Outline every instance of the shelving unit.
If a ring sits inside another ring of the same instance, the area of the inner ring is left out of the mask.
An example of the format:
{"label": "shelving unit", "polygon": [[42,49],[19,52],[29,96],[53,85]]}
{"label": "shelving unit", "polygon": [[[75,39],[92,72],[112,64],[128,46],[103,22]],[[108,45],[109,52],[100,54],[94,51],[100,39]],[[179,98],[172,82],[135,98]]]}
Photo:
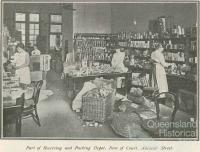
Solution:
{"label": "shelving unit", "polygon": [[114,52],[108,47],[112,47],[110,44],[110,40],[116,35],[112,34],[106,34],[88,33],[76,33],[74,37],[74,45],[75,53],[74,51],[75,61],[80,62],[83,60],[94,62],[97,62],[105,64],[111,64],[113,54]]}
{"label": "shelving unit", "polygon": [[[197,38],[189,36],[172,37],[160,38],[155,36],[154,38],[139,38],[141,39],[135,38],[125,38],[121,39],[119,34],[100,34],[90,33],[92,34],[85,33],[80,34],[76,34],[74,40],[76,56],[78,56],[78,62],[85,59],[89,61],[102,63],[105,64],[111,64],[113,54],[117,48],[122,48],[128,52],[127,57],[131,63],[131,56],[134,56],[134,64],[126,65],[129,70],[129,72],[134,73],[145,73],[151,75],[151,65],[150,58],[151,52],[155,49],[154,44],[159,42],[163,44],[167,47],[164,50],[166,62],[170,63],[174,63],[178,67],[185,65],[190,66],[192,70],[196,68],[195,58],[197,55],[195,42]],[[177,76],[179,76],[180,72],[177,72]],[[192,57],[194,59],[188,59]],[[188,60],[194,61],[192,62]],[[182,77],[185,75],[181,75]]]}
{"label": "shelving unit", "polygon": [[[167,47],[164,50],[165,61],[169,63],[174,63],[178,68],[179,66],[178,70],[182,66],[190,66],[192,70],[196,68],[195,58],[197,55],[196,45],[195,43],[196,39],[195,37],[187,36],[181,36],[179,37],[158,38],[142,38],[144,39],[133,38],[125,39],[127,38],[116,40],[119,47],[129,50],[130,54],[129,55],[130,59],[132,57],[130,56],[136,52],[137,55],[134,55],[134,59],[143,61],[148,63],[150,56],[151,53],[154,49],[154,43],[158,43],[158,42],[163,44]],[[141,72],[146,73],[151,73],[151,68],[146,68],[139,66],[129,65],[131,66],[127,66],[130,72],[135,73]],[[188,80],[187,77],[189,76],[185,75],[178,75],[181,73],[177,71],[176,77],[186,77],[186,80]],[[146,56],[142,55],[144,51],[149,51],[149,57],[147,54]],[[190,59],[194,62],[188,62],[191,57],[194,59]],[[139,56],[138,52],[141,52]],[[144,47],[142,46],[144,43]],[[140,87],[142,86],[137,86]]]}

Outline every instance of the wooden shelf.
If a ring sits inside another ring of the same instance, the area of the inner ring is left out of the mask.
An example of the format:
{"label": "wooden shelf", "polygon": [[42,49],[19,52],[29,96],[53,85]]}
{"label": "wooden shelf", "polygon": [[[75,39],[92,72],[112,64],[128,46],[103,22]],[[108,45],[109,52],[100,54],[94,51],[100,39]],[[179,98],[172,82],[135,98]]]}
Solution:
{"label": "wooden shelf", "polygon": [[164,49],[165,52],[170,52],[174,53],[181,52],[185,52],[185,50],[183,49]]}
{"label": "wooden shelf", "polygon": [[142,59],[150,59],[150,56],[134,56],[135,58]]}
{"label": "wooden shelf", "polygon": [[147,38],[139,39],[135,38],[125,39],[119,39],[117,40],[116,38],[116,41],[120,42],[133,41],[152,41],[152,40],[156,41],[160,41],[173,40],[184,40],[188,39],[192,40],[196,40],[196,38],[194,37],[177,37],[179,38],[173,37],[169,37],[171,38]]}
{"label": "wooden shelf", "polygon": [[[120,48],[133,49],[137,49],[143,51],[148,50],[152,50],[156,48],[151,48],[137,47],[126,46],[122,46],[118,45],[119,46],[107,46],[107,48]],[[170,52],[174,52],[175,53],[179,52],[183,52],[186,50],[182,49],[166,49],[163,51]]]}
{"label": "wooden shelf", "polygon": [[185,62],[186,61],[181,61],[169,60],[164,60],[169,63],[184,64]]}
{"label": "wooden shelf", "polygon": [[99,38],[95,39],[91,38],[81,38],[83,39],[79,38],[75,38],[74,40],[82,41],[87,40],[91,41],[92,40],[96,41],[97,40],[102,41],[106,41],[108,39]]}
{"label": "wooden shelf", "polygon": [[132,49],[137,49],[143,51],[148,50],[152,50],[154,48],[149,48],[137,47],[128,47]]}
{"label": "wooden shelf", "polygon": [[197,66],[197,63],[193,63],[189,62],[188,64],[192,66]]}
{"label": "wooden shelf", "polygon": [[133,73],[136,72],[145,72],[149,73],[151,70],[152,69],[147,69],[136,67],[131,65],[129,66],[125,66],[133,72]]}
{"label": "wooden shelf", "polygon": [[93,60],[93,62],[99,62],[109,64],[111,64],[111,61],[101,60]]}
{"label": "wooden shelf", "polygon": [[114,48],[112,49],[119,48],[132,49],[137,49],[143,51],[148,50],[152,50],[154,48],[147,48],[137,47],[123,46],[118,45],[116,46],[107,46],[107,48]]}

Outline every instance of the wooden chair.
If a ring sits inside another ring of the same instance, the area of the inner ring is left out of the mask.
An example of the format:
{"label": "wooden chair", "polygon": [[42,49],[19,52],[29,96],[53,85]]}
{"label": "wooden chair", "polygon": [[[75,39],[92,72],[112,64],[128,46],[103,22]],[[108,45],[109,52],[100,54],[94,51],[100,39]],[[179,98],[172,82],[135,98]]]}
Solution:
{"label": "wooden chair", "polygon": [[39,98],[40,92],[43,82],[41,79],[40,81],[36,82],[34,89],[33,95],[32,98],[28,99],[25,100],[22,114],[22,119],[26,119],[27,118],[32,117],[35,122],[38,126],[41,126],[37,110],[37,106]]}
{"label": "wooden chair", "polygon": [[[170,120],[173,122],[175,118],[176,113],[179,107],[179,100],[176,94],[171,92],[163,92],[158,94],[155,97],[155,104],[156,108],[157,120],[159,120],[160,116],[159,117],[160,111],[159,105],[160,103],[164,103],[166,106],[168,102],[171,106],[169,107],[173,108],[173,109]],[[162,96],[164,95],[164,97],[162,98],[159,97]]]}
{"label": "wooden chair", "polygon": [[147,73],[145,70],[143,73],[140,74],[143,76],[144,79],[148,73],[150,77],[149,76],[149,81],[147,80],[145,80],[146,85],[140,88],[143,90],[143,96],[144,96],[149,99],[152,100],[154,100],[156,95],[158,94],[158,89],[157,85],[153,86],[152,85],[152,79],[151,81],[152,77],[152,73],[151,72]]}
{"label": "wooden chair", "polygon": [[[167,101],[173,103],[173,111],[171,117],[171,121],[174,121],[175,115],[179,107],[179,100],[176,94],[171,92],[165,92],[159,93],[159,90],[157,86],[155,75],[155,66],[152,62],[152,69],[150,75],[151,75],[150,79],[148,83],[149,83],[149,86],[146,86],[142,88],[143,92],[143,94],[146,98],[150,99],[150,100],[155,102],[157,117],[157,119],[159,119],[159,115],[160,111],[159,104],[161,103],[165,103]],[[155,84],[153,85],[155,86],[152,86],[152,82],[151,80],[153,79]],[[161,99],[161,98],[159,97],[164,95],[165,97]],[[144,72],[143,75],[144,75],[148,74]]]}
{"label": "wooden chair", "polygon": [[4,107],[3,110],[3,136],[5,137],[10,136],[8,132],[10,130],[7,130],[9,125],[10,125],[14,124],[15,126],[15,130],[16,130],[15,132],[17,137],[20,137],[21,135],[21,115],[23,110],[24,102],[24,92],[21,97],[17,99],[16,100],[16,105]]}

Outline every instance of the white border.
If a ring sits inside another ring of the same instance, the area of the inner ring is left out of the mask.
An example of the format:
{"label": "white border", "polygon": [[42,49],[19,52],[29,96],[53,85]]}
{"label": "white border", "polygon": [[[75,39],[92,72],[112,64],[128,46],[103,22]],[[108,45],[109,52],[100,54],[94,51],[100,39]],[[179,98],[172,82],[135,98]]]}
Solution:
{"label": "white border", "polygon": [[[199,140],[199,134],[198,129],[199,131],[199,125],[196,132],[197,134],[198,132],[197,138],[130,138],[132,139],[126,138],[82,138],[76,138],[54,137],[9,137],[3,137],[3,111],[1,108],[1,138],[5,140],[7,139],[16,140],[60,140],[104,140],[124,141],[141,141],[139,140],[146,141],[150,141],[154,140],[159,141],[195,141]],[[199,2],[199,0],[195,1],[191,0],[191,2],[182,0],[178,1],[175,0],[174,2],[170,1],[164,1],[142,2],[130,2],[132,1],[124,2],[94,2],[90,1],[86,2],[66,2],[62,0],[58,2],[51,1],[47,2],[48,1],[36,1],[32,2],[22,1],[2,1],[1,4],[1,28],[2,31],[3,19],[3,4],[10,3],[30,4],[39,3],[56,3],[54,4],[63,3],[71,3],[69,4],[78,3],[82,4],[87,3],[116,3],[120,4],[127,3],[172,3],[170,4],[174,3],[176,4],[183,3],[196,4],[197,8],[197,22],[198,26],[197,35],[197,58],[199,59],[199,35],[199,28],[200,24],[199,13],[199,9],[198,5],[200,5]],[[200,101],[199,100],[199,68],[200,68],[198,64],[199,64],[199,60],[198,61],[197,66],[198,70],[197,74],[198,78],[197,83],[197,101]],[[3,109],[3,96],[2,94],[1,101],[2,101],[1,106]],[[198,108],[197,110],[199,114],[199,102],[197,102]],[[199,119],[199,115],[198,116],[197,114],[198,121],[200,124]],[[1,39],[2,40],[1,42],[3,46],[3,39]],[[3,63],[1,60],[2,67],[3,69]],[[3,84],[1,87],[2,91],[3,89]],[[2,83],[3,81],[3,76],[1,81]],[[0,73],[3,74],[3,72]],[[2,54],[3,56],[3,51]]]}

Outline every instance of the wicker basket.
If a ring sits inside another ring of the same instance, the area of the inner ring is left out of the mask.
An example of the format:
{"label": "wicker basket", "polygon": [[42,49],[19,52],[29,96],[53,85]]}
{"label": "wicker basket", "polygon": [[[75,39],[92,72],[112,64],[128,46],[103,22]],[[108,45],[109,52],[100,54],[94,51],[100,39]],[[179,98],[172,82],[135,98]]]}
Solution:
{"label": "wicker basket", "polygon": [[112,101],[113,93],[109,93],[107,97],[101,97],[99,94],[99,89],[93,89],[82,96],[82,105],[83,103],[82,110],[82,119],[85,120],[94,121],[102,123],[105,122],[108,117],[111,116],[112,110]]}
{"label": "wicker basket", "polygon": [[143,130],[140,125],[140,119],[138,115],[139,114],[133,113],[120,112],[118,113],[114,113],[113,116],[113,120],[111,124],[111,126],[114,132],[119,135],[123,137],[132,138],[140,138],[145,137],[147,136]]}

